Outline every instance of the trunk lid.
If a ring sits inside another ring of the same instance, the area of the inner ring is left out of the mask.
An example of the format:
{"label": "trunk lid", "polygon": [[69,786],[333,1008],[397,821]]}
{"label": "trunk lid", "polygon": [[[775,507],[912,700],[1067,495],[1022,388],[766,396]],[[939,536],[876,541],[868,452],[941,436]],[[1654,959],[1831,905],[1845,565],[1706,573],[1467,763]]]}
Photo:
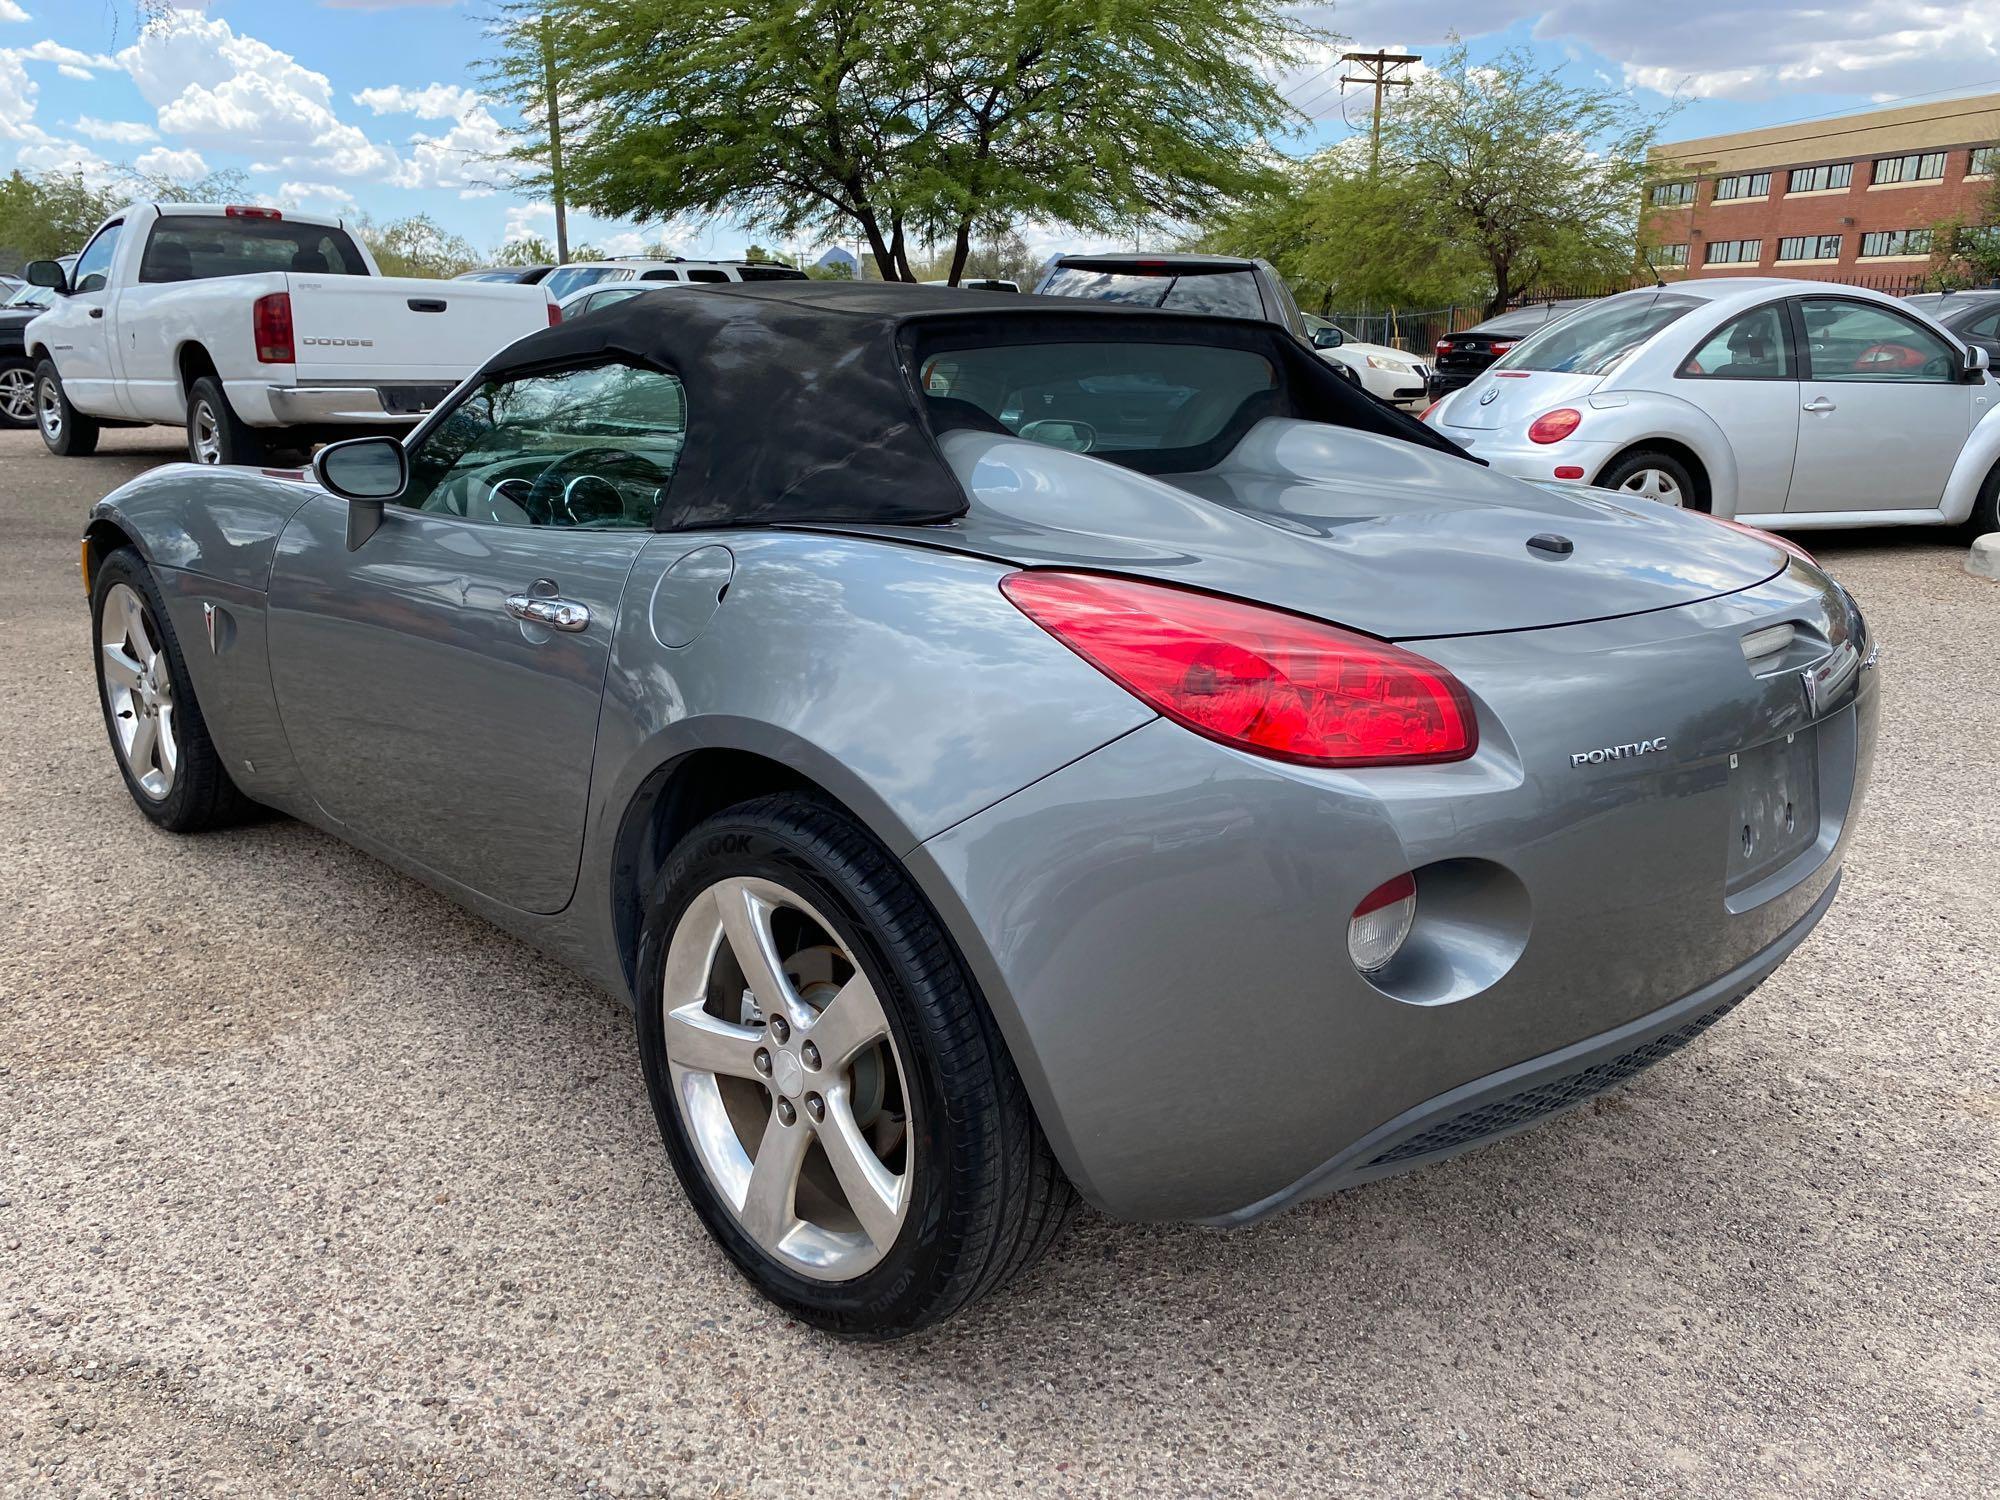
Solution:
{"label": "trunk lid", "polygon": [[1560,407],[1580,405],[1602,382],[1604,377],[1548,371],[1497,371],[1489,369],[1478,376],[1439,414],[1443,430],[1456,427],[1482,431],[1504,429],[1523,433],[1541,414]]}
{"label": "trunk lid", "polygon": [[[1788,560],[1779,547],[1692,514],[1574,486],[1546,490],[1454,456],[1391,438],[1290,419],[1267,419],[1251,431],[1223,464],[1198,474],[1150,477],[1083,455],[984,432],[946,432],[940,446],[973,502],[970,512],[949,528],[925,528],[926,539],[1021,566],[1067,567],[1149,577],[1277,606],[1392,640],[1541,628],[1670,608],[1749,587],[1783,572]],[[1528,546],[1538,535],[1567,540],[1567,554]],[[907,539],[907,528],[869,528]]]}
{"label": "trunk lid", "polygon": [[507,344],[548,326],[547,299],[539,287],[425,279],[288,273],[299,385],[322,381],[421,381],[455,384]]}

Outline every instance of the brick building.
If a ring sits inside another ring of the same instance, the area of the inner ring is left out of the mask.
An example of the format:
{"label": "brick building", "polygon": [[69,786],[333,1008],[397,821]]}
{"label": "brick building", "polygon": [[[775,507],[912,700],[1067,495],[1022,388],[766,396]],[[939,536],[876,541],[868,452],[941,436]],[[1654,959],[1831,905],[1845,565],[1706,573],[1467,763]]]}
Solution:
{"label": "brick building", "polygon": [[1642,221],[1642,242],[1662,275],[1760,274],[1849,281],[1920,274],[1931,260],[1931,226],[1948,217],[1984,218],[2000,161],[2000,93],[1926,103],[1661,145],[1653,153],[1659,182],[1650,189]]}

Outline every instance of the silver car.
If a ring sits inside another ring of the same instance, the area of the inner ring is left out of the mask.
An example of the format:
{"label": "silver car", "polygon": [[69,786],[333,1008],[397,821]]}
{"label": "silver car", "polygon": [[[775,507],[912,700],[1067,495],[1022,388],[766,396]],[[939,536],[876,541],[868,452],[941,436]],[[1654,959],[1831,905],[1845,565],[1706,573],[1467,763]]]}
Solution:
{"label": "silver car", "polygon": [[1009,1280],[1048,1248],[1078,1195],[1115,1217],[1237,1224],[1499,1138],[1624,1081],[1711,1027],[1781,963],[1832,903],[1876,737],[1875,648],[1853,599],[1801,554],[1746,528],[1601,492],[1552,493],[1471,462],[1435,432],[1365,397],[1271,324],[1005,294],[812,283],[636,299],[529,337],[494,359],[410,437],[332,445],[308,473],[172,466],[127,483],[95,507],[83,547],[103,719],[130,797],[154,824],[192,834],[264,805],[308,821],[448,894],[635,1005],[638,1051],[668,1154],[697,1212],[742,1272],[787,1312],[846,1337],[889,1337],[934,1323]]}
{"label": "silver car", "polygon": [[1976,531],[2000,530],[2000,386],[1988,372],[1988,354],[1887,295],[1821,282],[1729,277],[1622,293],[1577,312],[1533,336],[1425,413],[1427,422],[1502,471],[1530,480],[1608,487],[1663,503],[1786,530],[1884,524],[1957,525],[1971,520]]}

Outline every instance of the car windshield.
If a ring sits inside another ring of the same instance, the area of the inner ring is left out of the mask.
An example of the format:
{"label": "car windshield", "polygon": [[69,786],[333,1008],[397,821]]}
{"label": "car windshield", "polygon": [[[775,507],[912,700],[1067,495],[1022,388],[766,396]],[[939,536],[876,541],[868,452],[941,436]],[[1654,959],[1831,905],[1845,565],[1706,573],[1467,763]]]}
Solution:
{"label": "car windshield", "polygon": [[173,283],[276,271],[344,275],[367,275],[369,270],[351,236],[341,227],[292,222],[275,217],[203,215],[166,215],[154,224],[143,254],[138,278],[141,283]]}
{"label": "car windshield", "polygon": [[1217,315],[1263,319],[1264,311],[1253,272],[1247,269],[1213,272],[1143,274],[1101,270],[1080,266],[1062,266],[1053,272],[1041,290],[1046,295],[1082,298]]}
{"label": "car windshield", "polygon": [[1657,294],[1614,298],[1572,314],[1534,334],[1493,365],[1495,370],[1543,371],[1595,375],[1606,375],[1625,357],[1665,327],[1701,304],[1700,298]]}
{"label": "car windshield", "polygon": [[933,355],[922,364],[922,385],[939,428],[962,426],[1006,431],[1048,446],[1116,458],[1122,454],[1187,454],[1190,462],[1199,462],[1199,451],[1246,418],[1263,414],[1279,386],[1272,361],[1250,350],[1178,343],[1093,342],[1003,345],[958,349]]}
{"label": "car windshield", "polygon": [[0,305],[9,308],[46,308],[53,302],[54,294],[51,289],[27,285],[23,285],[17,289]]}
{"label": "car windshield", "polygon": [[550,274],[542,284],[549,296],[559,302],[574,291],[607,279],[622,278],[630,274],[622,268],[599,265],[580,265],[560,268]]}

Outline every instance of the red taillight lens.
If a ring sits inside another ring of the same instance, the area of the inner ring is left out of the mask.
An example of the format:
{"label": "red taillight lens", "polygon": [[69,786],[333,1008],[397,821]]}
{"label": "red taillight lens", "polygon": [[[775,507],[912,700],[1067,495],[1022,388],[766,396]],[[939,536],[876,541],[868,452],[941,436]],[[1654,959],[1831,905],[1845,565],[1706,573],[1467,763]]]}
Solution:
{"label": "red taillight lens", "polygon": [[563,318],[562,310],[559,305],[552,301],[547,304],[547,316],[548,326],[553,327],[560,325]]}
{"label": "red taillight lens", "polygon": [[1792,555],[1817,567],[1816,559],[1801,546],[1781,535],[1729,519],[1710,515],[1709,519],[1770,544],[1777,546]]}
{"label": "red taillight lens", "polygon": [[1553,476],[1561,480],[1581,480],[1584,476],[1585,470],[1579,465],[1561,465],[1554,467]]}
{"label": "red taillight lens", "polygon": [[273,208],[239,205],[230,205],[225,207],[225,216],[231,218],[240,218],[273,221],[282,221],[282,212]]}
{"label": "red taillight lens", "polygon": [[1432,415],[1441,404],[1443,398],[1439,400],[1428,403],[1420,415],[1419,420],[1427,423],[1431,421]]}
{"label": "red taillight lens", "polygon": [[1498,342],[1490,345],[1489,351],[1491,355],[1497,358],[1510,352],[1514,345],[1512,341]]}
{"label": "red taillight lens", "polygon": [[1265,756],[1304,764],[1354,766],[1446,762],[1468,758],[1477,748],[1477,727],[1468,694],[1449,672],[1413,653],[1321,622],[1176,587],[1091,575],[1020,571],[1000,584],[1008,599],[1049,633],[1160,713],[1212,739]]}
{"label": "red taillight lens", "polygon": [[262,363],[295,363],[294,335],[291,304],[288,293],[280,292],[260,297],[253,305],[253,333],[258,361]]}
{"label": "red taillight lens", "polygon": [[1530,425],[1527,435],[1531,441],[1541,444],[1552,444],[1565,439],[1575,431],[1581,420],[1581,412],[1572,408],[1559,408],[1543,414]]}
{"label": "red taillight lens", "polygon": [[1435,345],[1435,353],[1441,357],[1450,353],[1454,346],[1450,339],[1439,339]]}

